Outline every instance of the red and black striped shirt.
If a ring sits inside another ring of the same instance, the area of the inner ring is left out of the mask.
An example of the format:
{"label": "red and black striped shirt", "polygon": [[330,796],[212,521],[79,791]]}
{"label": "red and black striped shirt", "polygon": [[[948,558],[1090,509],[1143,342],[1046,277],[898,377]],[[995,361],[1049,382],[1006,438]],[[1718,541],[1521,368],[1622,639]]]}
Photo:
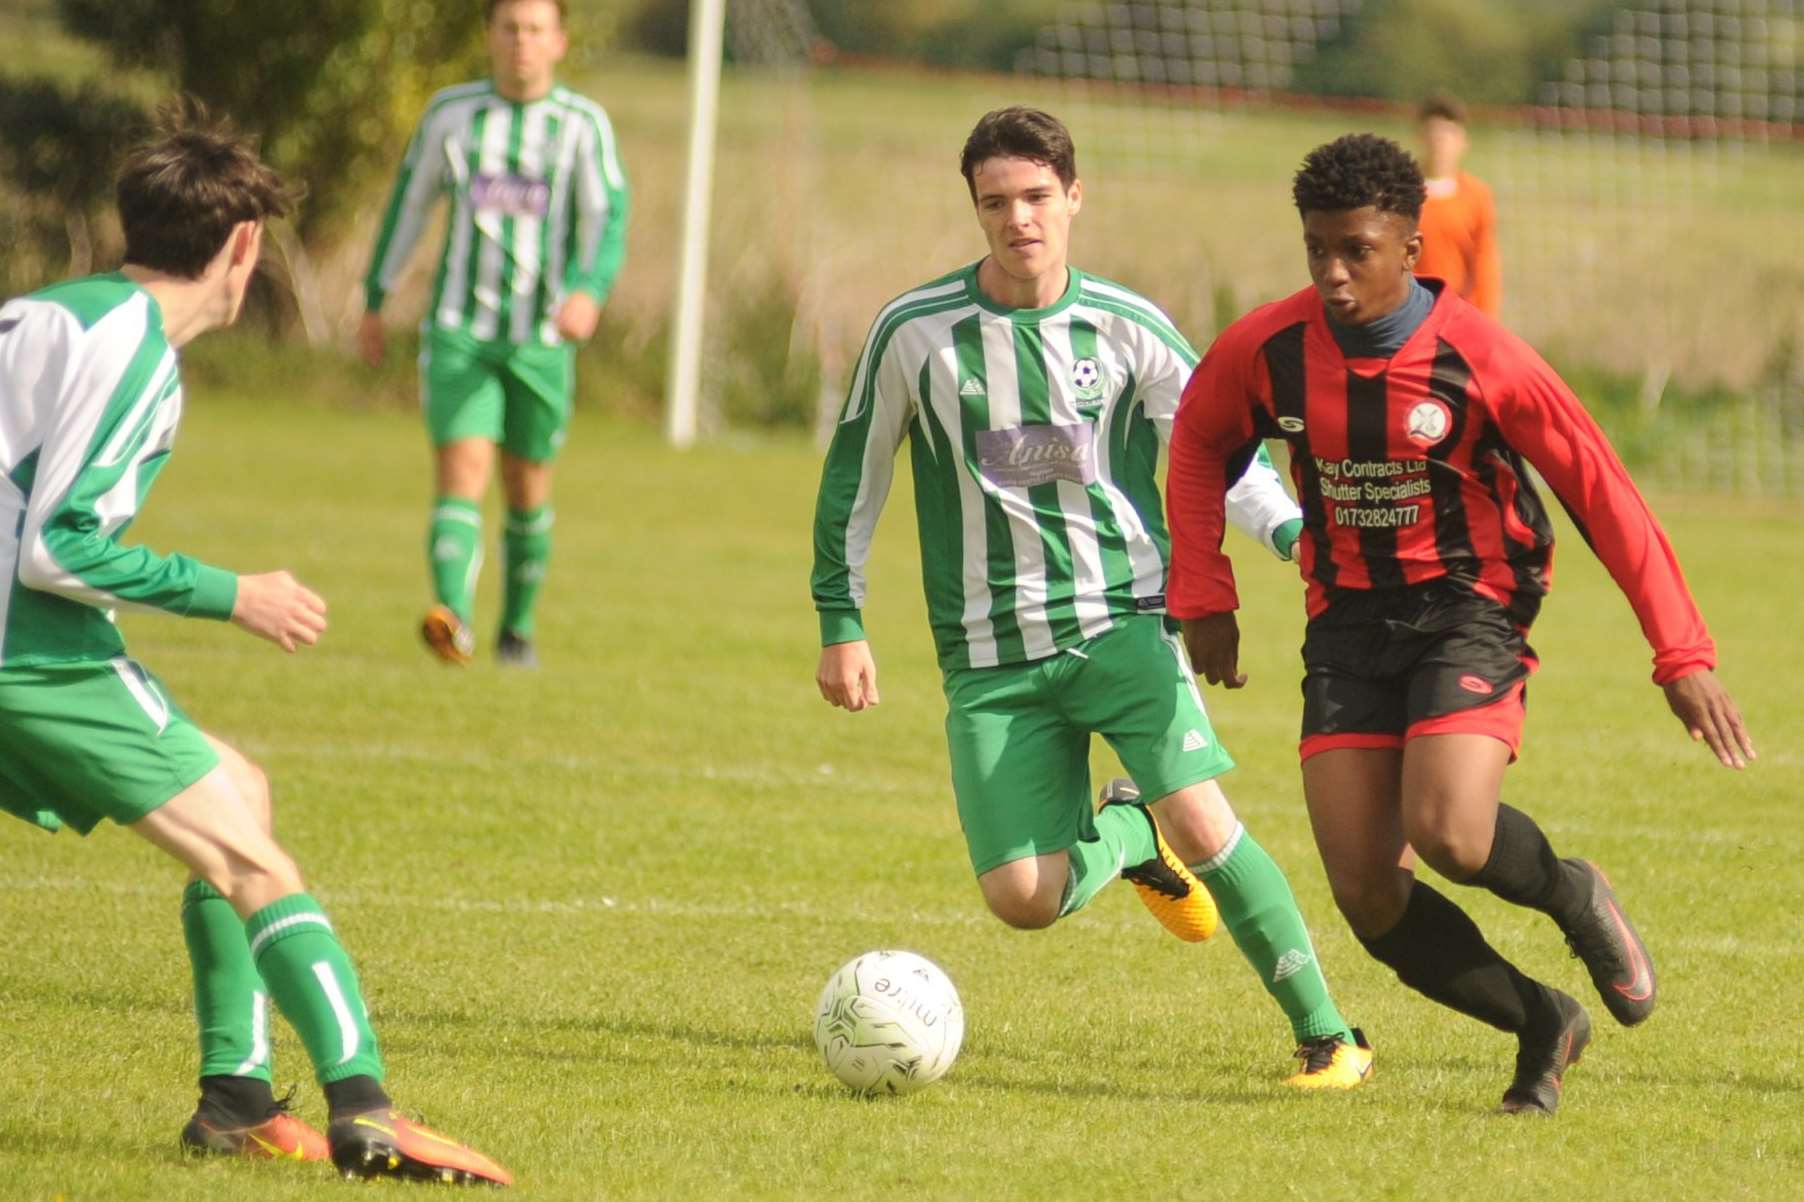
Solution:
{"label": "red and black striped shirt", "polygon": [[1284,439],[1306,526],[1296,552],[1308,586],[1307,612],[1314,618],[1352,592],[1452,579],[1501,604],[1527,629],[1551,583],[1553,527],[1525,466],[1531,464],[1550,485],[1629,600],[1654,651],[1655,679],[1659,684],[1715,664],[1714,647],[1664,534],[1598,426],[1558,375],[1525,343],[1470,304],[1444,288],[1429,315],[1391,359],[1348,359],[1336,343],[1316,291],[1308,289],[1249,313],[1223,332],[1193,374],[1181,401],[1171,442],[1167,505],[1174,549],[1166,599],[1172,615],[1191,619],[1238,608],[1231,565],[1220,549],[1224,518],[1223,495],[1263,438]]}

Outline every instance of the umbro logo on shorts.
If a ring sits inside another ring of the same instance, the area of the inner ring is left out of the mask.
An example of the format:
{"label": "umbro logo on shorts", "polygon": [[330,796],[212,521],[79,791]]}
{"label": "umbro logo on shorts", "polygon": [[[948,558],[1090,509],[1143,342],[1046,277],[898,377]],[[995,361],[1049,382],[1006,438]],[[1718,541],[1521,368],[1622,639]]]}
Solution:
{"label": "umbro logo on shorts", "polygon": [[1185,752],[1197,751],[1207,748],[1209,744],[1207,738],[1194,728],[1187,731],[1183,739],[1182,748]]}

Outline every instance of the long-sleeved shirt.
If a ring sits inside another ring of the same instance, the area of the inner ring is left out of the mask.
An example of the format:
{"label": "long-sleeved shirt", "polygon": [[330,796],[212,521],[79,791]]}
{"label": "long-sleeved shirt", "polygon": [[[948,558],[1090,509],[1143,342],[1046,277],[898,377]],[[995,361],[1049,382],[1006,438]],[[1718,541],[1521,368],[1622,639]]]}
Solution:
{"label": "long-sleeved shirt", "polygon": [[1331,334],[1321,300],[1312,288],[1248,313],[1222,333],[1187,385],[1174,428],[1167,498],[1174,544],[1169,610],[1183,619],[1230,611],[1238,606],[1231,566],[1219,550],[1223,528],[1221,490],[1236,464],[1264,437],[1285,439],[1305,525],[1297,546],[1312,618],[1349,593],[1450,578],[1504,606],[1526,630],[1550,584],[1554,531],[1526,466],[1532,465],[1551,486],[1630,603],[1654,652],[1654,679],[1661,684],[1714,664],[1716,651],[1664,533],[1597,425],[1558,375],[1520,339],[1447,289],[1405,344],[1389,359],[1347,359]]}
{"label": "long-sleeved shirt", "polygon": [[219,619],[230,618],[237,597],[237,577],[230,572],[179,554],[164,556],[119,541],[139,511],[171,449],[184,402],[177,358],[165,336],[160,308],[150,294],[119,273],[64,282],[0,307],[0,474],[0,668],[114,658],[125,648],[111,611],[122,606]]}
{"label": "long-sleeved shirt", "polygon": [[[863,639],[865,564],[901,442],[909,440],[926,599],[942,668],[984,667],[1042,659],[1108,630],[1124,615],[1164,612],[1168,545],[1155,471],[1196,354],[1157,306],[1126,288],[1072,269],[1065,294],[1045,309],[1005,309],[982,294],[974,264],[906,293],[881,310],[869,334],[824,465],[816,511],[812,587],[824,644]],[[1299,512],[1262,454],[1221,485],[1236,525],[1274,552],[1274,535]]]}
{"label": "long-sleeved shirt", "polygon": [[504,97],[486,80],[444,89],[432,98],[408,147],[377,238],[365,284],[367,311],[378,313],[423,231],[438,197],[447,196],[452,207],[427,315],[430,323],[487,341],[559,343],[554,317],[565,296],[577,291],[604,300],[623,262],[629,204],[627,183],[608,118],[601,106],[559,85],[540,100],[520,104]]}
{"label": "long-sleeved shirt", "polygon": [[1451,190],[1440,190],[1432,182],[1418,222],[1423,247],[1415,268],[1418,273],[1443,279],[1452,290],[1492,317],[1498,316],[1501,308],[1501,267],[1497,241],[1495,205],[1491,189],[1482,180],[1461,171],[1451,182]]}

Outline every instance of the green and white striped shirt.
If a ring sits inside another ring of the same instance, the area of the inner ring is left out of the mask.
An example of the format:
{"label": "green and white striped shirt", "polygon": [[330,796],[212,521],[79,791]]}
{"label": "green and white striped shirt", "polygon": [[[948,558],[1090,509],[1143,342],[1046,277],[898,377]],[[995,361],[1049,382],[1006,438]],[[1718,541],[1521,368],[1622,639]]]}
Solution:
{"label": "green and white striped shirt", "polygon": [[530,104],[510,101],[485,80],[442,90],[432,98],[410,143],[384,217],[365,284],[367,311],[378,312],[425,228],[433,204],[442,193],[450,198],[450,218],[433,288],[428,322],[485,340],[554,345],[560,341],[553,318],[564,297],[576,291],[604,300],[623,261],[629,203],[627,184],[608,117],[600,106],[560,85]]}
{"label": "green and white striped shirt", "polygon": [[[1182,391],[1198,356],[1160,309],[1133,291],[1071,268],[1066,294],[1043,310],[1008,310],[982,294],[974,264],[898,297],[880,312],[869,334],[826,460],[816,509],[813,589],[824,644],[863,639],[864,567],[901,441],[909,438],[928,612],[942,668],[983,667],[1041,659],[1106,631],[1124,614],[1163,613],[1169,542],[1156,474]],[[1272,535],[1300,513],[1262,451],[1227,497],[1234,524],[1276,553]]]}
{"label": "green and white striped shirt", "polygon": [[123,606],[220,619],[230,618],[237,595],[236,575],[177,553],[165,557],[119,543],[170,454],[183,403],[178,361],[165,336],[160,308],[150,294],[119,273],[64,282],[0,307],[0,551],[6,589],[0,596],[0,668],[115,658],[125,648],[110,611]]}

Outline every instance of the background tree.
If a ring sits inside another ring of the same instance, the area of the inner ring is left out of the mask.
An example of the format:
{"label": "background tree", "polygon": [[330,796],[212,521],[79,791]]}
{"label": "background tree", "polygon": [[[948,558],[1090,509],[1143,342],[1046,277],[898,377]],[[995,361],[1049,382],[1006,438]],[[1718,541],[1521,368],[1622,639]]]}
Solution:
{"label": "background tree", "polygon": [[374,166],[386,170],[426,96],[437,87],[483,72],[481,5],[474,3],[445,5],[406,0],[316,0],[304,5],[260,3],[256,0],[57,0],[57,11],[66,30],[103,47],[117,66],[148,72],[262,135],[264,152],[278,168],[309,185],[309,199],[296,221],[303,238],[343,216],[344,206]]}
{"label": "background tree", "polygon": [[1317,55],[1300,68],[1292,89],[1307,94],[1372,97],[1412,102],[1437,89],[1480,103],[1511,105],[1533,103],[1539,81],[1554,76],[1561,61],[1580,44],[1581,34],[1606,16],[1614,6],[1590,0],[1520,0],[1505,6],[1490,0],[1367,0],[1357,20],[1347,22],[1336,39],[1322,46]]}
{"label": "background tree", "polygon": [[141,113],[135,103],[109,94],[93,83],[69,92],[47,81],[0,80],[0,263],[0,296],[26,290],[57,274],[82,274],[91,270],[97,258],[96,240],[105,242],[104,222],[96,220],[109,210],[115,164],[141,127]]}

